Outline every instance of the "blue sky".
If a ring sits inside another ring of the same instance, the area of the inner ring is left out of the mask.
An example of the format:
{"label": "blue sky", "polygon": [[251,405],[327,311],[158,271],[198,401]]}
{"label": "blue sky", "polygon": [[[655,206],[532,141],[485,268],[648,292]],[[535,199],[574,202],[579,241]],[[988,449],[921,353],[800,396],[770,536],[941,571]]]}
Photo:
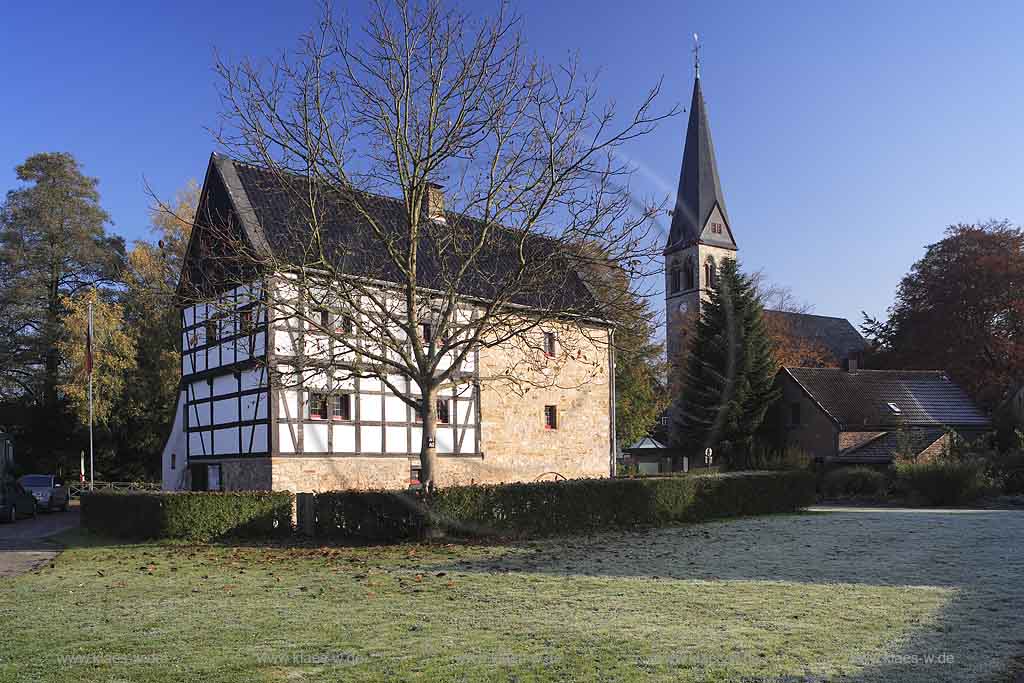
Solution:
{"label": "blue sky", "polygon": [[[660,77],[665,77],[663,104],[688,104],[692,85],[691,34],[699,31],[704,41],[703,81],[730,218],[746,269],[764,269],[772,280],[790,287],[818,313],[845,316],[859,324],[861,310],[883,314],[902,275],[949,223],[1001,217],[1024,223],[1022,114],[1024,110],[1024,4],[1017,2],[700,2],[656,0],[633,4],[596,0],[584,4],[528,0],[518,3],[530,46],[551,61],[577,51],[585,67],[602,69],[601,93],[627,107]],[[71,151],[100,182],[103,204],[114,218],[113,230],[131,239],[146,237],[147,203],[143,180],[167,197],[190,178],[201,179],[213,143],[207,127],[216,126],[219,107],[212,65],[215,48],[227,57],[268,56],[291,45],[316,17],[316,5],[299,1],[179,2],[15,3],[5,8],[0,40],[5,82],[0,92],[4,128],[0,138],[0,191],[15,187],[14,166],[36,151]],[[640,194],[673,195],[680,166],[686,118],[683,114],[626,150],[641,169],[633,185]],[[363,3],[338,3],[356,22],[364,13]]]}

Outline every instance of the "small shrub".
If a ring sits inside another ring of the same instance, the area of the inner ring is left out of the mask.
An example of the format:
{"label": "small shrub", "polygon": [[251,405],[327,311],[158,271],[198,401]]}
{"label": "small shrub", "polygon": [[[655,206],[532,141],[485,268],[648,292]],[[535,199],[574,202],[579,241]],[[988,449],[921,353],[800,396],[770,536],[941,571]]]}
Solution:
{"label": "small shrub", "polygon": [[183,539],[204,542],[227,536],[267,537],[291,533],[293,497],[289,492],[135,492],[101,491],[83,494],[81,504],[82,526],[94,532],[109,536],[139,539]]}
{"label": "small shrub", "polygon": [[992,481],[992,485],[996,491],[1010,495],[1019,495],[1024,494],[1024,449],[1015,449],[1001,453],[994,450],[989,450],[976,455],[986,463],[988,473]]}
{"label": "small shrub", "polygon": [[864,466],[854,466],[836,469],[825,474],[822,483],[822,492],[825,497],[834,499],[851,498],[878,499],[884,496],[888,487],[887,478],[881,471]]}
{"label": "small shrub", "polygon": [[940,459],[935,461],[920,463],[900,461],[896,465],[897,487],[913,501],[928,505],[942,506],[947,505],[953,506],[969,504],[977,500],[988,492],[991,486],[991,481],[987,475],[985,463],[980,460],[960,460]]}

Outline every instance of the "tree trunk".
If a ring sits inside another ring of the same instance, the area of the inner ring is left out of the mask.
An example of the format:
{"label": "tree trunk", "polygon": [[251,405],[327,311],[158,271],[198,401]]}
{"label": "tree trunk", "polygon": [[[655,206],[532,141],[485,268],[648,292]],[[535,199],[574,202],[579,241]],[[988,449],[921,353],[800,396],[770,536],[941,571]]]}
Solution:
{"label": "tree trunk", "polygon": [[[422,437],[420,455],[421,468],[420,473],[420,480],[427,498],[426,503],[429,512],[429,503],[430,494],[435,490],[435,479],[437,471],[436,426],[437,416],[437,389],[425,389],[420,411],[422,422]],[[445,528],[428,515],[426,533],[428,539],[444,538]]]}
{"label": "tree trunk", "polygon": [[422,421],[422,437],[420,455],[421,468],[420,475],[420,480],[425,490],[429,492],[434,488],[437,469],[436,431],[437,411],[437,389],[430,389],[424,389],[423,402],[420,408],[420,413]]}

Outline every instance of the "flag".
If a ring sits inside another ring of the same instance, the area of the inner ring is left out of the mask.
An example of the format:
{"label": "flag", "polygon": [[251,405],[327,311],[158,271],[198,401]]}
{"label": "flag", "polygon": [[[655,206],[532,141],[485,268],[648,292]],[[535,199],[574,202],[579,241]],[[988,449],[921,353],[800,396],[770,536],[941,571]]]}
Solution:
{"label": "flag", "polygon": [[93,370],[93,326],[91,305],[90,303],[87,330],[85,365],[85,370],[86,374],[91,375]]}

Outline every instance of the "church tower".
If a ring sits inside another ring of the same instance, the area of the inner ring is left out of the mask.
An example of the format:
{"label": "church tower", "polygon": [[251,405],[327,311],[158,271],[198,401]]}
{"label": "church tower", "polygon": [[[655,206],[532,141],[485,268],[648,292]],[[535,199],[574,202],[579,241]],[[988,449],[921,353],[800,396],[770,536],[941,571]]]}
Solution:
{"label": "church tower", "polygon": [[701,305],[707,298],[718,268],[725,258],[735,258],[737,249],[720,184],[709,123],[702,91],[698,60],[696,69],[681,171],[669,236],[665,249],[667,344],[670,362],[676,357],[684,346],[687,335],[692,334],[700,314]]}

